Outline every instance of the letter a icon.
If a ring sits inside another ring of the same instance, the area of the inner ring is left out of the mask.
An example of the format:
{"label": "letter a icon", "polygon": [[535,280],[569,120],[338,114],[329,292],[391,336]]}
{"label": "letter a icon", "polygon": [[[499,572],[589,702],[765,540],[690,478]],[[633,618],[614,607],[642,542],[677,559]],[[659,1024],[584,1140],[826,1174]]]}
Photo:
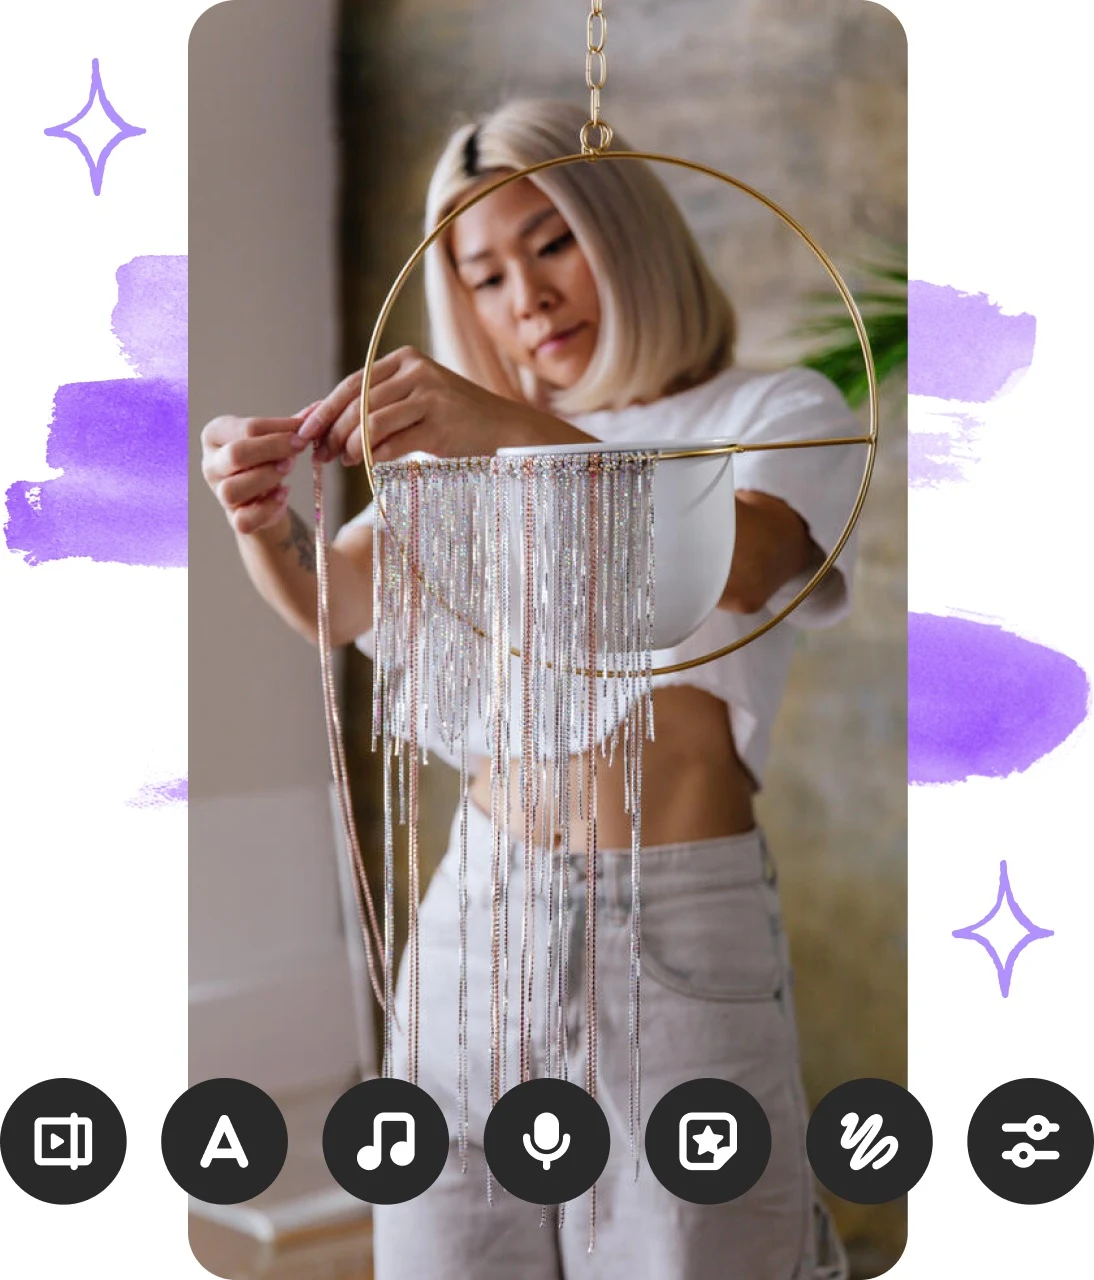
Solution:
{"label": "letter a icon", "polygon": [[[240,1168],[247,1168],[249,1162],[228,1116],[221,1115],[200,1161],[201,1167],[207,1169],[214,1158],[232,1158],[236,1160]],[[228,1145],[221,1147],[220,1143],[225,1137]]]}

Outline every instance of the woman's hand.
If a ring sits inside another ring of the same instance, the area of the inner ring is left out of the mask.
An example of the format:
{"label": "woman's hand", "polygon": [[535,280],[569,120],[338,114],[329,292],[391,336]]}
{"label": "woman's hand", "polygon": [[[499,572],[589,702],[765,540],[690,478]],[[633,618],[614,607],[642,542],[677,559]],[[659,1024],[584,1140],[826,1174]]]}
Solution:
{"label": "woman's hand", "polygon": [[276,524],[284,513],[288,499],[288,488],[284,483],[297,458],[307,447],[307,441],[298,436],[298,428],[316,405],[311,405],[294,416],[283,418],[249,418],[222,416],[211,420],[202,431],[202,470],[204,478],[224,509],[232,528],[239,534],[253,533]]}
{"label": "woman's hand", "polygon": [[749,614],[760,611],[774,593],[804,570],[818,567],[825,557],[811,537],[806,523],[798,513],[782,500],[758,491],[738,490],[736,494],[736,537],[730,573],[718,606],[728,611]]}
{"label": "woman's hand", "polygon": [[[500,447],[586,442],[591,438],[556,418],[529,405],[496,395],[436,363],[414,348],[404,347],[374,361],[369,399],[369,437],[374,461],[387,461],[418,450],[437,456],[480,456],[493,454]],[[317,455],[324,461],[339,457],[345,465],[361,464],[360,402],[363,371],[357,371],[342,381],[310,414],[299,430],[304,441],[321,441]]]}

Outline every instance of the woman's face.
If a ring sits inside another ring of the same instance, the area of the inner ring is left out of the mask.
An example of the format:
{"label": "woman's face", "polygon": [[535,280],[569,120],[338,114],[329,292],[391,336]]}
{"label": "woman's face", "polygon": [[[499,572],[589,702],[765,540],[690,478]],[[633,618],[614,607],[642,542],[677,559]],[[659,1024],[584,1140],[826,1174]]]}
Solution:
{"label": "woman's face", "polygon": [[483,329],[500,354],[533,373],[541,381],[560,390],[572,387],[585,372],[596,344],[600,320],[599,296],[590,267],[570,228],[548,197],[528,178],[513,183],[485,198],[453,223],[450,244],[453,261]]}

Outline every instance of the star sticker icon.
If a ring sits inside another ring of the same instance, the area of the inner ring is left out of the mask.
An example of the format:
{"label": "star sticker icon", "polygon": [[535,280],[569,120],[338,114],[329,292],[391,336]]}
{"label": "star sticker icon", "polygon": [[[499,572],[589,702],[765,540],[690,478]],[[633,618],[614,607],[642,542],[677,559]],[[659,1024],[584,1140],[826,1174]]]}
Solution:
{"label": "star sticker icon", "polygon": [[[84,108],[70,120],[44,130],[45,136],[66,138],[78,147],[89,169],[94,195],[98,196],[101,191],[106,162],[110,154],[122,141],[146,133],[145,129],[128,124],[110,103],[103,88],[98,59],[93,59],[90,96]],[[76,125],[82,125],[80,132],[75,129]]]}
{"label": "star sticker icon", "polygon": [[[996,967],[1001,994],[1005,998],[1009,995],[1014,965],[1019,954],[1032,942],[1053,936],[1054,931],[1036,926],[1022,910],[1016,900],[1010,883],[1006,861],[1000,862],[1000,879],[997,899],[991,911],[979,922],[952,932],[955,938],[975,941],[985,948]],[[991,933],[984,932],[990,925]]]}
{"label": "star sticker icon", "polygon": [[697,1154],[716,1154],[723,1140],[723,1135],[717,1133],[707,1124],[706,1128],[700,1133],[692,1135],[697,1147]]}

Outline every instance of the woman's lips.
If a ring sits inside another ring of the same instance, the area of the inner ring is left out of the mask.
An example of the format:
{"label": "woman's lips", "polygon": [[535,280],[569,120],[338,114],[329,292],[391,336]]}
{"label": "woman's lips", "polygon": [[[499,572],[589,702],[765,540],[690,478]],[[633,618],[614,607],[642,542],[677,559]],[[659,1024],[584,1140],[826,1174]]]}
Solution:
{"label": "woman's lips", "polygon": [[542,341],[535,349],[535,355],[552,354],[563,346],[573,337],[586,327],[582,322],[572,327],[562,331]]}

